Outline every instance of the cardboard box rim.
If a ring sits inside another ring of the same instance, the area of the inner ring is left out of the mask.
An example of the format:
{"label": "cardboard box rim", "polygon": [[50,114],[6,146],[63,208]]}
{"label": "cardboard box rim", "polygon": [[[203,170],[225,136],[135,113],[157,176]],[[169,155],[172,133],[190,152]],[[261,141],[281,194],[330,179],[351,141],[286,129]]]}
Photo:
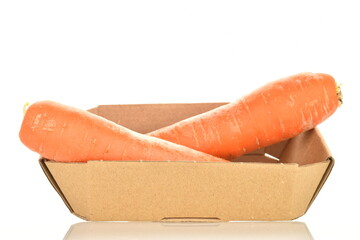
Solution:
{"label": "cardboard box rim", "polygon": [[[56,163],[48,159],[40,158],[39,162],[43,170],[49,181],[56,191],[60,196],[71,213],[85,220],[116,221],[168,221],[173,222],[190,221],[211,222],[215,221],[270,220],[293,220],[305,214],[317,196],[327,179],[334,165],[334,160],[329,151],[318,129],[314,129],[303,134],[308,134],[317,138],[321,145],[322,149],[326,157],[319,161],[313,162],[306,162],[303,164],[299,162],[281,162],[277,163],[271,162],[245,162],[223,163],[207,163],[185,162],[180,163],[168,162],[158,162],[154,161],[150,162],[137,162],[137,164],[152,166],[156,166],[172,164],[178,165],[187,164],[194,164],[193,167],[200,164],[209,165],[227,165],[230,169],[232,165],[251,166],[291,166],[297,168],[307,168],[325,163],[326,166],[322,173],[318,178],[319,180],[306,205],[299,213],[293,214],[293,213],[288,216],[283,215],[282,217],[272,216],[257,218],[231,218],[226,219],[216,216],[192,216],[188,215],[178,216],[167,216],[152,218],[139,216],[126,218],[117,216],[109,218],[102,218],[98,216],[94,217],[90,212],[86,213],[79,213],[73,208],[66,195],[61,188],[62,183],[58,184],[56,173],[51,171],[48,165],[54,164],[61,165],[66,165],[69,163]],[[177,103],[175,104],[138,104],[116,105],[100,105],[97,107],[90,110],[92,112],[101,116],[105,114],[100,113],[99,109],[114,108],[120,108],[124,107],[126,111],[128,111],[127,107],[143,108],[148,108],[154,106],[160,106],[166,109],[168,105],[173,109],[172,107],[183,106],[187,107],[203,105],[207,107],[199,109],[195,114],[207,111],[212,108],[220,106],[225,103],[184,103],[186,104]],[[118,167],[118,164],[126,165],[126,163],[134,164],[134,161],[120,161],[108,162],[106,163],[100,160],[95,160],[90,163],[97,165],[111,164]],[[291,139],[278,145],[282,145],[282,150],[272,155],[279,159],[291,141],[297,142]],[[262,156],[267,153],[266,148],[250,154],[252,156]],[[90,165],[87,163],[71,163],[74,164],[78,164],[81,166]],[[173,119],[170,121],[174,122],[182,119]],[[102,116],[114,121],[111,117]],[[126,123],[119,123],[125,126],[128,124]],[[186,115],[181,118],[186,118],[190,116]],[[167,122],[163,125],[170,124],[171,123]],[[194,115],[194,112],[190,111],[192,115]],[[142,114],[146,115],[146,111]],[[132,128],[131,126],[126,126]]]}

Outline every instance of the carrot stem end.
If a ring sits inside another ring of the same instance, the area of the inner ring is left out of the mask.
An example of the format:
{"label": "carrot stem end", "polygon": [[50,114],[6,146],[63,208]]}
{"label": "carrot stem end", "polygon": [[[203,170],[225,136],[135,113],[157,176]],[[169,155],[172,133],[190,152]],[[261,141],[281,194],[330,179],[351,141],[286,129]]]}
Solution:
{"label": "carrot stem end", "polygon": [[341,106],[343,103],[343,96],[341,90],[341,88],[342,84],[337,84],[336,88],[336,92],[338,99],[339,106]]}
{"label": "carrot stem end", "polygon": [[23,107],[23,114],[25,115],[26,112],[28,107],[30,104],[29,102],[26,102]]}

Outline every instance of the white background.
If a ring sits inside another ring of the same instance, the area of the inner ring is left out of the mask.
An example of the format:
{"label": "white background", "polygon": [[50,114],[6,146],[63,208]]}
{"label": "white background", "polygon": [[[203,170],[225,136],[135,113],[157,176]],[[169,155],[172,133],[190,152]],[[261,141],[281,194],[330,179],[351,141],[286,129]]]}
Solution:
{"label": "white background", "polygon": [[42,172],[37,161],[38,155],[29,150],[20,143],[18,136],[24,103],[48,99],[85,109],[101,104],[232,101],[271,80],[304,71],[323,72],[333,75],[337,81],[343,84],[344,104],[333,116],[319,126],[336,161],[333,171],[324,187],[306,215],[296,220],[306,224],[315,239],[360,239],[359,226],[359,178],[360,161],[358,153],[359,134],[360,28],[360,8],[356,0],[330,1],[303,0],[299,1],[200,1],[196,0],[168,1],[35,1],[1,0],[0,5],[0,36],[1,132],[0,143],[2,155],[0,170],[1,195],[0,200],[0,239],[63,239],[70,226],[82,221],[69,212]]}

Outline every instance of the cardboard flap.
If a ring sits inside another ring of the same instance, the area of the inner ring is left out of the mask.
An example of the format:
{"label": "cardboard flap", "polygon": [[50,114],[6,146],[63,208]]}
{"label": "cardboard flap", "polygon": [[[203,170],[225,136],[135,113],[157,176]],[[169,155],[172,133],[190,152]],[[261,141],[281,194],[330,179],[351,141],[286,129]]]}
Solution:
{"label": "cardboard flap", "polygon": [[277,159],[280,160],[280,158],[283,152],[287,146],[287,145],[289,141],[287,140],[280,142],[264,148],[264,153]]}
{"label": "cardboard flap", "polygon": [[[100,105],[87,111],[103,117],[127,128],[140,133],[147,133],[175,123],[182,120],[208,111],[226,104],[224,101],[219,103],[187,103],[183,104],[179,103],[165,104],[138,104],[116,105]],[[284,141],[268,147],[255,150],[247,155],[262,155],[267,154],[274,159],[278,160],[284,149],[288,141]]]}
{"label": "cardboard flap", "polygon": [[172,124],[184,119],[203,113],[225,104],[227,103],[196,103],[180,104],[175,103],[171,104],[139,104],[117,105],[100,105],[95,109],[90,110],[96,114],[123,126],[139,133],[147,133]]}
{"label": "cardboard flap", "polygon": [[[89,171],[89,164],[91,161],[87,163],[64,163],[52,161],[46,159],[42,159],[41,162],[43,166],[47,169],[49,179],[53,185],[55,189],[60,195],[71,212],[76,213],[74,214],[83,219],[87,220],[87,215],[90,209],[89,204],[91,201],[91,191],[92,191],[90,183],[92,182],[92,178],[91,174],[96,174],[98,173]],[[56,182],[51,180],[56,178]]]}
{"label": "cardboard flap", "polygon": [[62,192],[56,181],[53,177],[51,173],[47,167],[45,163],[46,159],[42,158],[40,158],[39,161],[39,163],[41,167],[47,178],[53,187],[60,196],[69,210],[73,213],[74,212],[70,205],[65,196]]}
{"label": "cardboard flap", "polygon": [[99,115],[98,112],[98,107],[93,108],[88,110],[87,111],[94,114]]}
{"label": "cardboard flap", "polygon": [[325,183],[331,172],[335,163],[334,159],[331,157],[330,156],[328,160],[329,164],[318,186],[314,193],[314,194],[308,205],[307,210],[306,208],[306,212],[310,207],[319,193]]}
{"label": "cardboard flap", "polygon": [[330,158],[331,158],[331,154],[327,146],[318,129],[315,128],[308,131],[302,133],[295,137],[290,139],[286,147],[282,153],[280,157],[282,163],[296,163],[300,165],[312,164],[315,163],[325,161]]}

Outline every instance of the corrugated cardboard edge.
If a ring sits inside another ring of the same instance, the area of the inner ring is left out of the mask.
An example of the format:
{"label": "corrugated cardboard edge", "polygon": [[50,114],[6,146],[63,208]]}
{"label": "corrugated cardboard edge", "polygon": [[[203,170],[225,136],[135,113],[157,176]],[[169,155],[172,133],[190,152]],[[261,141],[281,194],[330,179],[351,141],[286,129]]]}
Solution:
{"label": "corrugated cardboard edge", "polygon": [[307,208],[304,213],[305,214],[309,209],[312,204],[318,195],[328,178],[334,166],[335,162],[335,160],[332,155],[330,150],[327,145],[325,140],[320,132],[316,127],[315,129],[319,137],[320,137],[320,140],[325,148],[328,154],[329,154],[326,160],[327,161],[329,161],[329,164],[318,186],[314,193],[314,194],[309,203]]}
{"label": "corrugated cardboard edge", "polygon": [[330,162],[329,163],[328,167],[323,176],[312,198],[310,201],[308,206],[304,214],[306,213],[312,204],[322,188],[329,176],[334,166],[335,162],[334,158],[330,156],[330,157],[326,160]]}
{"label": "corrugated cardboard edge", "polygon": [[74,212],[71,206],[67,200],[65,196],[58,185],[56,181],[53,177],[51,173],[45,163],[46,159],[40,157],[38,161],[44,173],[51,184],[55,190],[59,195],[62,199],[69,211],[76,216],[84,220],[86,220],[88,219],[84,217],[79,215]]}

